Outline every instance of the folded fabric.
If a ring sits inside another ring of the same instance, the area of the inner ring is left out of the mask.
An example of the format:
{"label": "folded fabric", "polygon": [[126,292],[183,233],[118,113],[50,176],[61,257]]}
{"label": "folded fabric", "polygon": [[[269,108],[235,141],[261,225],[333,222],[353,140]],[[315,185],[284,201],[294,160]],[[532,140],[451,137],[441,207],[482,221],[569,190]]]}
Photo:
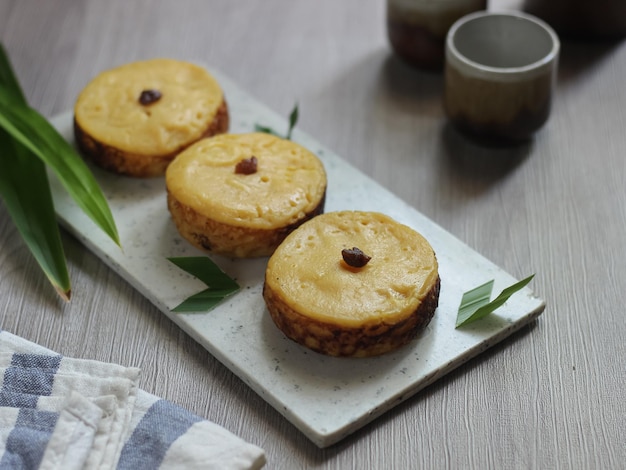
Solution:
{"label": "folded fabric", "polygon": [[262,449],[241,439],[220,426],[191,413],[180,407],[137,388],[138,369],[95,361],[67,358],[0,329],[0,469],[81,469],[114,468],[135,470],[139,468],[162,469],[258,469],[265,465],[265,455]]}
{"label": "folded fabric", "polygon": [[77,470],[84,468],[89,468],[88,463],[102,415],[102,409],[95,403],[75,392],[71,392],[66,404],[60,412],[54,429],[45,449],[40,466],[40,470],[56,469]]}

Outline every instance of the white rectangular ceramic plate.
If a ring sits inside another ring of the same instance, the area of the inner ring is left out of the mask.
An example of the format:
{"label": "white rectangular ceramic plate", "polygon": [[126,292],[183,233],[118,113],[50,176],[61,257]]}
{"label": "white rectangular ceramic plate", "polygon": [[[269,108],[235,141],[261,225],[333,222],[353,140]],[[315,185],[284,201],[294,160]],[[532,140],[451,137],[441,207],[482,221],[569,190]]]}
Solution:
{"label": "white rectangular ceramic plate", "polygon": [[[170,218],[166,205],[164,179],[135,179],[117,176],[94,168],[94,172],[109,202],[120,233],[123,251],[108,239],[79,209],[53,177],[51,182],[57,213],[64,226],[107,264],[144,295],[164,313],[274,407],[320,448],[334,444],[468,360],[502,340],[541,314],[546,304],[527,288],[513,296],[497,313],[466,328],[454,329],[455,317],[463,292],[491,279],[495,279],[494,294],[516,280],[297,128],[292,138],[317,154],[324,163],[328,174],[326,211],[351,209],[383,212],[422,233],[432,244],[440,263],[441,289],[439,306],[433,320],[421,337],[395,353],[368,359],[333,358],[314,353],[287,339],[272,323],[261,295],[266,259],[232,260],[213,255],[213,260],[243,288],[210,312],[179,314],[170,309],[207,286],[180,270],[165,258],[203,255],[180,237]],[[223,75],[212,71],[222,85],[229,103],[232,133],[251,132],[257,123],[281,130],[287,128],[287,121],[244,92]],[[54,118],[53,123],[67,140],[73,143],[72,114],[68,112]]]}

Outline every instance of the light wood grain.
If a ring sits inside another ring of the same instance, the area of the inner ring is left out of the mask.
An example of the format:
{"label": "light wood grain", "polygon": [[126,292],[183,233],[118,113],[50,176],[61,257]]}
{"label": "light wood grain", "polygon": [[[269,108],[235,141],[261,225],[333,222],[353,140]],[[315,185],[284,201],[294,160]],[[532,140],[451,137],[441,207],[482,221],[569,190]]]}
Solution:
{"label": "light wood grain", "polygon": [[[446,124],[441,104],[442,75],[413,70],[392,57],[385,37],[384,2],[370,0],[266,1],[140,0],[3,0],[0,4],[0,35],[32,106],[49,116],[71,108],[78,91],[100,70],[129,61],[159,56],[201,61],[220,70],[261,101],[286,116],[296,100],[300,106],[302,128],[482,254],[519,278],[536,272],[532,287],[549,305],[538,321],[333,447],[320,451],[259,397],[72,237],[64,236],[73,284],[73,299],[67,306],[57,299],[19,237],[4,207],[0,203],[0,327],[69,356],[109,361],[142,368],[141,387],[211,420],[267,450],[268,468],[563,468],[625,468],[626,390],[624,296],[626,273],[626,43],[564,42],[554,111],[548,124],[530,144],[513,149],[483,148],[469,142]],[[493,2],[494,7],[515,7],[516,1]]]}

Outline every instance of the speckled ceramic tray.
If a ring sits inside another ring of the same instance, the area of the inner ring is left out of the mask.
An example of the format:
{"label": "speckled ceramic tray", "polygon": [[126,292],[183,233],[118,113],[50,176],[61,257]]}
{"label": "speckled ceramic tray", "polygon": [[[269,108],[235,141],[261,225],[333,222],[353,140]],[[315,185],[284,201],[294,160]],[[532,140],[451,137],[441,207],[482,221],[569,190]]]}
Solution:
{"label": "speckled ceramic tray", "polygon": [[[292,138],[317,154],[325,164],[329,178],[326,211],[348,209],[381,211],[417,230],[430,241],[438,256],[442,284],[439,307],[434,319],[420,338],[397,352],[372,359],[331,358],[310,351],[288,340],[274,325],[267,312],[261,295],[266,259],[235,261],[215,256],[214,261],[243,287],[240,291],[210,312],[183,314],[174,313],[170,310],[191,295],[205,288],[203,284],[171,264],[166,257],[202,255],[178,235],[167,211],[163,178],[140,180],[116,176],[97,169],[93,170],[108,199],[119,229],[123,251],[111,242],[77,207],[53,177],[51,183],[58,215],[63,225],[114,270],[150,300],[165,314],[274,407],[319,447],[332,445],[406,399],[471,358],[488,349],[540,315],[546,305],[527,288],[516,294],[493,315],[467,328],[456,330],[454,324],[462,293],[485,281],[495,279],[494,293],[515,282],[513,278],[301,131],[296,128]],[[231,132],[251,132],[256,123],[287,130],[287,121],[255,100],[222,75],[213,71],[225,90],[231,113]],[[73,142],[71,112],[53,118],[54,124],[69,142]]]}

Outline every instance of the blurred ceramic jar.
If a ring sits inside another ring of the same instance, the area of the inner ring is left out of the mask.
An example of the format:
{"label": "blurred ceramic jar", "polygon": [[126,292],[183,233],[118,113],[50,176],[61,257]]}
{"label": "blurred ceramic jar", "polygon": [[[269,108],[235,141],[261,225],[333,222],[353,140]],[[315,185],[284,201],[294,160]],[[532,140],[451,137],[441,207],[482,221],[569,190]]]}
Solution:
{"label": "blurred ceramic jar", "polygon": [[387,28],[388,38],[395,53],[409,63],[420,68],[442,70],[444,62],[445,38],[449,29],[456,20],[469,13],[480,10],[485,10],[487,6],[487,0],[387,0]]}
{"label": "blurred ceramic jar", "polygon": [[585,38],[620,38],[626,36],[626,0],[524,0],[524,10],[547,21],[559,34],[572,37]]}

